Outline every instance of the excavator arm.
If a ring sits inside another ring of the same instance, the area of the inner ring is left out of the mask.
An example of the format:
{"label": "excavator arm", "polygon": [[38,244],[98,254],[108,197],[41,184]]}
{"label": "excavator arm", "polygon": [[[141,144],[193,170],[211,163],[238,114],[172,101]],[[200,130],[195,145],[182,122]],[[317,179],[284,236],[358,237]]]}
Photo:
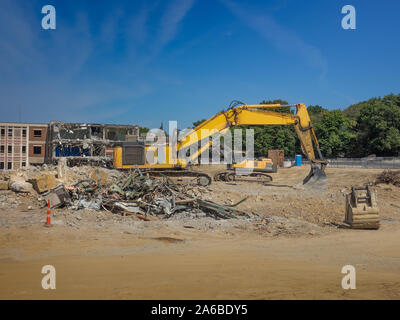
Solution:
{"label": "excavator arm", "polygon": [[[323,157],[306,107],[302,102],[295,105],[266,104],[250,105],[243,104],[229,109],[226,111],[222,111],[199,125],[188,133],[178,141],[177,150],[188,148],[192,145],[217,133],[222,133],[234,126],[247,125],[293,125],[300,141],[302,151],[310,162],[311,166],[311,170],[308,176],[304,179],[303,183],[308,183],[312,177],[314,181],[327,178],[324,173],[327,162]],[[273,110],[282,107],[296,107],[296,114],[277,112]],[[200,153],[205,151],[204,149],[211,145],[211,142],[202,147]],[[314,148],[314,146],[318,155],[317,159]]]}

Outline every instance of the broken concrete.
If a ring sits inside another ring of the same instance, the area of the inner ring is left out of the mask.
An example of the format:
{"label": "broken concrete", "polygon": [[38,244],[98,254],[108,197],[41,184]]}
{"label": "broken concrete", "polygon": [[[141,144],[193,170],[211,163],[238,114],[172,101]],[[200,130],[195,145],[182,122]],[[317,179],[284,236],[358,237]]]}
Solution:
{"label": "broken concrete", "polygon": [[8,181],[0,180],[0,190],[8,190],[9,188],[9,183]]}
{"label": "broken concrete", "polygon": [[47,191],[56,187],[57,184],[56,179],[54,174],[45,174],[28,180],[33,186],[33,187],[38,193],[42,193]]}
{"label": "broken concrete", "polygon": [[36,192],[33,188],[32,184],[28,182],[26,182],[24,178],[19,176],[12,176],[10,179],[9,185],[9,189],[15,192],[19,192],[26,193],[36,194]]}

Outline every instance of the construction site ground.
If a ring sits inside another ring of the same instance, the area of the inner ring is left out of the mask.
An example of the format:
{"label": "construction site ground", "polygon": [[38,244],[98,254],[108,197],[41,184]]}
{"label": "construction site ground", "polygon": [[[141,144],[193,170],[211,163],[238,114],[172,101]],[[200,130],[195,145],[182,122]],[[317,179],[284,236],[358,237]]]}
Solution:
{"label": "construction site ground", "polygon": [[[267,185],[245,182],[232,183],[214,182],[208,188],[199,189],[204,198],[223,204],[232,204],[248,196],[237,208],[245,212],[258,214],[262,219],[233,219],[219,220],[193,213],[177,213],[167,220],[143,221],[131,216],[123,216],[105,211],[53,209],[52,227],[45,228],[46,208],[39,208],[30,197],[10,191],[0,191],[0,299],[400,299],[400,187],[382,184],[376,186],[381,222],[380,230],[352,230],[344,227],[345,194],[353,187],[374,181],[381,169],[331,168],[326,169],[329,184],[325,190],[302,188],[300,184],[309,171],[309,166],[281,169],[273,175],[274,181]],[[40,272],[45,264],[56,267],[56,290],[44,290],[40,284],[44,275]],[[341,283],[344,276],[341,272],[344,265],[353,265],[356,269],[356,290],[343,290]],[[196,169],[212,173],[221,170],[223,166],[205,166]]]}

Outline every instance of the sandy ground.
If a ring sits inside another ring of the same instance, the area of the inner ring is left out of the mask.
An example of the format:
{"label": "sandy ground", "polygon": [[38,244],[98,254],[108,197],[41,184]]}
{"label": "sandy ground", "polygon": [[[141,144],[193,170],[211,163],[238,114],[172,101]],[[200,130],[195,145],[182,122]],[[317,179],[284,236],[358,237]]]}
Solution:
{"label": "sandy ground", "polygon": [[[186,217],[160,221],[141,221],[104,212],[55,210],[52,228],[44,228],[45,210],[33,206],[32,211],[26,208],[34,202],[22,196],[16,198],[15,203],[0,201],[0,299],[400,299],[400,188],[388,185],[376,186],[381,214],[381,228],[377,230],[352,230],[341,228],[344,215],[344,195],[353,186],[373,181],[382,170],[350,169],[327,169],[329,184],[327,190],[313,190],[294,188],[308,172],[308,167],[281,169],[274,177],[273,183],[267,187],[249,183],[213,183],[204,195],[217,202],[229,204],[248,197],[238,208],[256,214],[263,219],[215,220],[206,217],[194,219]],[[341,268],[347,264],[354,265],[357,273],[355,290],[343,290]],[[56,269],[56,290],[43,290],[41,286],[43,265],[53,265]],[[9,199],[14,195],[5,193],[0,196]]]}

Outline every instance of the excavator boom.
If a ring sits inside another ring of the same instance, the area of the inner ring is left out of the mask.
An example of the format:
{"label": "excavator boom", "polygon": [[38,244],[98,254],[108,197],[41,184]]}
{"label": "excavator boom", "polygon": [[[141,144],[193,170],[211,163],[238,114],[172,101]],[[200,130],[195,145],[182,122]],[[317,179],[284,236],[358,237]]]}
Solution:
{"label": "excavator boom", "polygon": [[[302,183],[317,184],[326,179],[325,170],[327,163],[321,152],[317,138],[306,107],[302,102],[294,105],[267,104],[249,105],[244,104],[229,109],[226,111],[222,111],[209,119],[205,121],[189,132],[178,142],[178,150],[182,148],[188,148],[193,144],[212,135],[217,132],[223,132],[233,126],[248,125],[252,126],[273,125],[293,125],[300,142],[302,151],[310,162],[311,166],[310,172]],[[296,107],[296,113],[285,113],[274,111],[274,109],[283,107]],[[315,150],[317,151],[318,157],[316,157]]]}

